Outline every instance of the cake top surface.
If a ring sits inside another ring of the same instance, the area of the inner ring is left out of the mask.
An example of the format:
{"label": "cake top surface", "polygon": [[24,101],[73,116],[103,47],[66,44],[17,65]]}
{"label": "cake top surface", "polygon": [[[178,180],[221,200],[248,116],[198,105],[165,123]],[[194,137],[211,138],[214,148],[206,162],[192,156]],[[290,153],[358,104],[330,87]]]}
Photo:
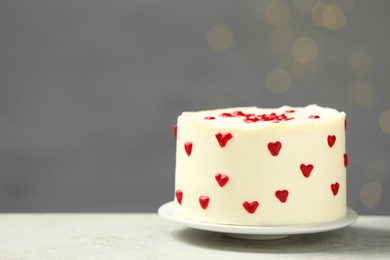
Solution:
{"label": "cake top surface", "polygon": [[322,107],[314,104],[303,107],[299,107],[283,106],[279,108],[240,107],[209,110],[194,112],[183,112],[178,118],[182,120],[190,120],[204,124],[207,124],[222,127],[257,128],[266,127],[272,125],[289,125],[314,124],[327,122],[345,118],[345,113],[332,108]]}

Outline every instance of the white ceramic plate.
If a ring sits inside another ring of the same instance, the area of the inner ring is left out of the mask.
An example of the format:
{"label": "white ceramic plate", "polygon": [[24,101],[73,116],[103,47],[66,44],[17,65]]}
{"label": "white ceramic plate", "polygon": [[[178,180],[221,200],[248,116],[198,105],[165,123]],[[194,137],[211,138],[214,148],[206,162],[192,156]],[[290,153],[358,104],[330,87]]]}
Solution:
{"label": "white ceramic plate", "polygon": [[158,210],[158,214],[163,218],[191,228],[222,233],[228,236],[241,239],[264,240],[284,238],[290,235],[299,234],[303,234],[324,232],[338,229],[346,227],[354,223],[359,215],[353,210],[348,208],[346,217],[338,221],[324,224],[314,224],[300,225],[277,227],[242,226],[234,225],[228,225],[207,223],[185,219],[175,216],[174,211],[174,202],[172,201],[162,205]]}

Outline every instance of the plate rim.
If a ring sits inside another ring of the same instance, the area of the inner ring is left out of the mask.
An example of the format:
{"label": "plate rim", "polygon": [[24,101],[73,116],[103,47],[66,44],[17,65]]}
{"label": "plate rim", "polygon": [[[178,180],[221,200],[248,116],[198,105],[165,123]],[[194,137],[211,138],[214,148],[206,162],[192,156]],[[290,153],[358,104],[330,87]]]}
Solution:
{"label": "plate rim", "polygon": [[321,224],[312,224],[296,225],[275,227],[265,226],[251,226],[229,225],[209,223],[186,219],[179,217],[174,214],[174,201],[170,201],[160,206],[158,210],[158,215],[165,219],[191,228],[228,234],[236,234],[259,235],[284,235],[301,234],[325,232],[346,227],[353,224],[358,219],[358,215],[352,208],[347,208],[347,215],[342,219],[334,222]]}

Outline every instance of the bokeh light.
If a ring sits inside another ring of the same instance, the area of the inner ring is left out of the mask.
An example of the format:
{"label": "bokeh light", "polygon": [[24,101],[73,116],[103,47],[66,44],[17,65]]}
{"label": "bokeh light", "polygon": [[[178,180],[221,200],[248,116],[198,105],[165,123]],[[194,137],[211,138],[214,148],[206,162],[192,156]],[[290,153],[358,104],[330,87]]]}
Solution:
{"label": "bokeh light", "polygon": [[366,176],[369,181],[383,184],[389,173],[389,167],[387,162],[383,160],[375,160],[370,163],[367,168]]}
{"label": "bokeh light", "polygon": [[294,42],[292,46],[292,54],[295,59],[299,62],[303,63],[307,63],[313,61],[316,57],[318,52],[318,48],[316,42],[315,44],[314,40],[308,37],[301,37],[294,41]]}
{"label": "bokeh light", "polygon": [[370,75],[372,71],[372,66],[371,59],[367,52],[366,52],[362,50],[358,50],[360,51],[353,52],[349,57],[347,62],[348,66],[349,69],[354,76],[359,77],[364,77]]}
{"label": "bokeh light", "polygon": [[360,199],[363,205],[367,208],[372,209],[376,207],[380,201],[382,196],[382,185],[378,183],[374,182],[370,182],[365,184],[361,187],[360,194]]}
{"label": "bokeh light", "polygon": [[319,0],[294,0],[295,5],[298,10],[303,13],[310,13],[314,7],[315,6],[319,3]]}
{"label": "bokeh light", "polygon": [[267,22],[274,26],[281,26],[285,25],[289,22],[291,15],[291,10],[289,6],[287,4],[280,0],[271,0],[267,6],[265,10],[265,15]]}
{"label": "bokeh light", "polygon": [[360,106],[365,107],[370,107],[376,104],[377,100],[377,94],[374,85],[363,79],[358,79],[353,81],[352,81],[348,87],[347,91],[347,95],[350,100],[354,103]]}
{"label": "bokeh light", "polygon": [[275,27],[271,32],[269,39],[269,44],[271,49],[276,53],[284,53],[289,51],[291,47],[291,45],[294,39],[294,33],[290,28],[284,27]]}
{"label": "bokeh light", "polygon": [[319,0],[311,10],[311,19],[315,25],[321,28],[325,28],[333,30],[338,30],[346,26],[347,20],[344,11],[336,3],[330,4],[326,4],[328,3]]}
{"label": "bokeh light", "polygon": [[286,69],[277,68],[277,69],[272,70],[267,74],[266,79],[266,85],[268,89],[272,92],[276,94],[280,94],[286,92],[289,88],[291,84],[291,77],[288,71],[284,70]]}
{"label": "bokeh light", "polygon": [[325,7],[322,13],[322,18],[321,16],[323,26],[329,29],[334,30],[338,30],[342,28],[346,25],[346,18],[344,13],[336,4],[332,4]]}
{"label": "bokeh light", "polygon": [[313,22],[317,27],[324,28],[325,26],[323,23],[323,21],[322,16],[325,9],[325,8],[329,5],[324,2],[320,1],[312,8],[310,15],[311,13],[311,18]]}
{"label": "bokeh light", "polygon": [[383,132],[389,135],[390,135],[390,109],[386,109],[388,110],[383,111],[380,116],[379,121],[380,128],[381,128]]}
{"label": "bokeh light", "polygon": [[233,31],[228,25],[224,24],[216,24],[210,28],[207,34],[207,41],[210,48],[218,52],[222,52],[228,50],[232,45],[234,41],[234,35]]}

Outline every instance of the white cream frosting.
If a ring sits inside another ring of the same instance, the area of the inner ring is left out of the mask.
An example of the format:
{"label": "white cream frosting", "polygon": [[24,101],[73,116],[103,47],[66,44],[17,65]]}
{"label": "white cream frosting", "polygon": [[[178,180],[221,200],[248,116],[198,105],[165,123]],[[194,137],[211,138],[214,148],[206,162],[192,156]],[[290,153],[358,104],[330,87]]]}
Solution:
{"label": "white cream frosting", "polygon": [[[184,112],[177,119],[177,140],[175,186],[176,195],[175,200],[176,214],[181,217],[211,223],[260,226],[275,226],[330,222],[343,218],[346,213],[346,168],[347,160],[345,148],[345,113],[329,108],[325,108],[314,105],[303,107],[292,107],[286,106],[275,109],[265,109],[253,107],[243,107],[194,112]],[[221,113],[231,113],[238,110],[260,120],[255,122],[245,122],[245,116],[221,117]],[[261,121],[273,117],[280,120]],[[310,172],[310,165],[314,166]]]}

